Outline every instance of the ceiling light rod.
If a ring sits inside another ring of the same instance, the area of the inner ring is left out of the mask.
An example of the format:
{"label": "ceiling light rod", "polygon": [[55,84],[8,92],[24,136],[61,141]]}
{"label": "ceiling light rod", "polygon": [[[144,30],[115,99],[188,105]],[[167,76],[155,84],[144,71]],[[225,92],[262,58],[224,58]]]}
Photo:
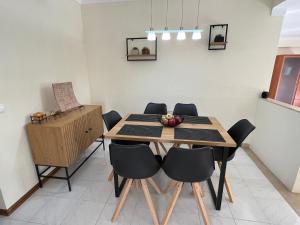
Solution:
{"label": "ceiling light rod", "polygon": [[153,14],[152,16],[153,12],[153,4],[152,0],[151,0],[150,9],[150,22],[151,26],[150,24],[150,29],[148,33],[147,38],[149,41],[155,41],[156,39],[156,35],[154,31],[153,33],[154,28],[153,30]]}
{"label": "ceiling light rod", "polygon": [[[196,31],[200,32],[204,32],[203,31],[202,29],[175,29],[173,30],[168,30],[168,32],[173,33],[177,33],[181,31],[188,33],[192,33]],[[147,30],[144,32],[148,33],[152,33],[161,34],[166,30],[163,29],[161,30]]]}

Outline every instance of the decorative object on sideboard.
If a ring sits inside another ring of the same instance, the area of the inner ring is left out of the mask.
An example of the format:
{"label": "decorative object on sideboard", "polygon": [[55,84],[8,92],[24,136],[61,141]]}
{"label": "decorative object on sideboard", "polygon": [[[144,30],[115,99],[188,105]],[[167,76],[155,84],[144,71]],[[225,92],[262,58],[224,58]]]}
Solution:
{"label": "decorative object on sideboard", "polygon": [[56,83],[52,84],[54,95],[58,106],[60,111],[63,112],[67,111],[74,108],[82,106],[78,103],[78,102],[73,89],[72,82],[67,82],[63,83]]}
{"label": "decorative object on sideboard", "polygon": [[[147,39],[147,37],[138,37],[136,38],[126,38],[126,53],[127,61],[153,61],[157,60],[157,40],[153,42],[149,42]],[[132,52],[134,48],[139,49],[141,49],[141,52],[140,50],[138,55],[137,53],[136,55],[137,51]]]}
{"label": "decorative object on sideboard", "polygon": [[164,29],[162,29],[154,30],[152,25],[153,15],[153,0],[150,0],[150,29],[145,31],[147,34],[147,39],[150,41],[154,41],[158,38],[157,37],[158,34],[162,34],[162,40],[166,41],[171,39],[171,34],[176,33],[177,35],[177,40],[185,40],[186,38],[186,33],[192,33],[192,39],[195,40],[200,40],[202,36],[201,33],[203,30],[199,28],[199,20],[200,4],[200,0],[198,0],[197,7],[197,19],[195,28],[191,29],[186,29],[183,27],[184,11],[184,0],[181,0],[181,17],[179,29],[169,29],[168,26],[168,20],[169,2],[170,1],[166,0],[166,24]]}
{"label": "decorative object on sideboard", "polygon": [[47,121],[47,117],[48,118],[46,114],[47,113],[41,112],[35,112],[37,113],[32,113],[34,114],[30,115],[31,123],[37,123],[41,124],[43,122]]}
{"label": "decorative object on sideboard", "polygon": [[228,24],[214,24],[216,25],[211,25],[210,28],[209,39],[208,50],[225,50],[227,45],[227,44]]}

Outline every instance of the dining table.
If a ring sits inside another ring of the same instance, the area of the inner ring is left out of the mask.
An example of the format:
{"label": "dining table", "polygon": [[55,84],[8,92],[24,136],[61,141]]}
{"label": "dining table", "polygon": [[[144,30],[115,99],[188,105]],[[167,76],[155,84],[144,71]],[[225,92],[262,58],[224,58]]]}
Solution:
{"label": "dining table", "polygon": [[[128,114],[121,120],[108,132],[104,133],[105,138],[113,140],[122,140],[159,143],[171,143],[180,146],[181,144],[219,147],[214,149],[222,152],[222,159],[220,171],[219,182],[216,190],[210,178],[207,180],[210,192],[217,211],[221,209],[222,200],[225,178],[227,164],[227,160],[229,153],[229,148],[233,148],[237,146],[235,142],[215,117],[197,116],[183,116],[183,122],[175,127],[171,127],[163,126],[160,121],[162,115],[146,114],[139,114],[131,113],[133,114]],[[118,174],[114,173],[115,196],[119,197],[127,178],[123,178],[119,186],[119,178]]]}

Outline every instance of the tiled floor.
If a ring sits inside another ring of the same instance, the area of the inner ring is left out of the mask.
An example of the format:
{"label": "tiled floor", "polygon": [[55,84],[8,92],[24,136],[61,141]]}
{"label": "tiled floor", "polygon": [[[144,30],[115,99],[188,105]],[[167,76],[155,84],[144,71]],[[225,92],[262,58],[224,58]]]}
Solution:
{"label": "tiled floor", "polygon": [[290,192],[278,178],[271,172],[257,156],[249,147],[245,147],[244,149],[250,158],[254,161],[256,165],[263,173],[277,190],[284,198],[293,208],[298,215],[299,217],[300,215],[300,194]]}
{"label": "tiled floor", "polygon": [[[97,153],[72,179],[72,185],[73,191],[69,193],[65,181],[51,180],[44,187],[37,192],[9,218],[0,217],[0,225],[32,225],[36,224],[53,225],[107,225],[112,224],[110,220],[118,200],[114,197],[113,184],[107,181],[107,177],[110,171],[108,156],[108,151],[104,152],[100,149]],[[300,220],[297,215],[255,165],[244,151],[241,148],[237,153],[235,158],[228,166],[227,174],[232,184],[236,199],[234,204],[228,202],[225,194],[221,212],[215,210],[206,183],[202,184],[205,195],[204,199],[206,208],[212,225],[300,225]],[[130,192],[128,199],[119,219],[115,224],[120,225],[152,225],[152,221],[142,191],[134,189]],[[196,203],[191,193],[191,186],[186,184],[180,196],[171,218],[170,225],[202,225],[203,223],[198,211]],[[151,189],[153,199],[161,220],[167,207],[167,204],[170,198],[170,194],[164,195],[158,195]],[[162,170],[155,178],[163,188],[168,181]],[[215,185],[218,180],[218,171],[216,171],[213,177],[213,181]]]}

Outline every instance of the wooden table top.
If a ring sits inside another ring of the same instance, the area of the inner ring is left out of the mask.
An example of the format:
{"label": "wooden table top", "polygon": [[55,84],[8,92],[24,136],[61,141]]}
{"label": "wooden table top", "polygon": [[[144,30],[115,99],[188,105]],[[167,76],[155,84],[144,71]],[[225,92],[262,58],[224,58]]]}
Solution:
{"label": "wooden table top", "polygon": [[171,143],[186,144],[193,144],[209,146],[222,147],[237,147],[235,142],[215,117],[208,117],[212,124],[194,124],[182,123],[175,128],[180,128],[203,129],[209,129],[216,130],[220,133],[224,140],[224,142],[207,141],[197,140],[191,140],[175,139],[174,134],[174,128],[167,127],[163,127],[161,137],[138,136],[124,135],[117,134],[124,125],[132,125],[155,126],[162,126],[161,122],[152,122],[130,121],[126,121],[126,120],[130,114],[128,114],[117,124],[108,132],[104,134],[105,138],[117,140],[122,140],[141,141],[146,142],[144,141],[155,142]]}

